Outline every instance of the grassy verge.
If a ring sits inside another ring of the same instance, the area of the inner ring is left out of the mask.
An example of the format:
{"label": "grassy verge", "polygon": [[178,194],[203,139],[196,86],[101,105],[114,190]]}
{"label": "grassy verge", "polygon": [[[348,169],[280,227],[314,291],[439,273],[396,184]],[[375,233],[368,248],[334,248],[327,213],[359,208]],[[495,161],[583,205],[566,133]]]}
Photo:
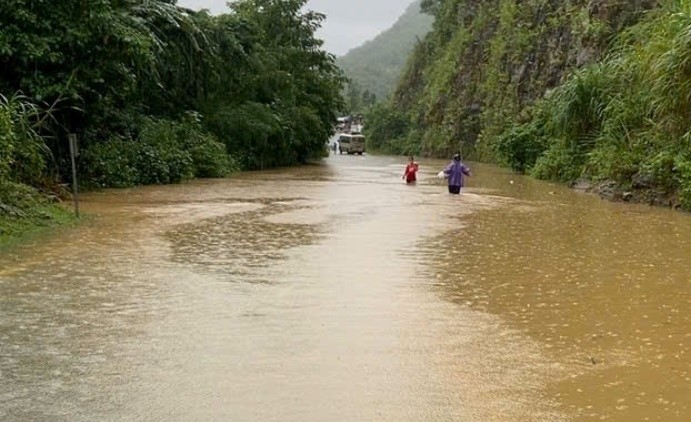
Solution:
{"label": "grassy verge", "polygon": [[40,204],[22,212],[22,215],[10,215],[7,213],[0,213],[0,252],[10,247],[15,246],[55,228],[76,223],[76,219],[72,212],[57,204]]}
{"label": "grassy verge", "polygon": [[0,181],[0,250],[16,245],[48,230],[75,222],[76,218],[69,210],[58,203],[48,195],[40,192],[36,189],[21,183],[6,182]]}

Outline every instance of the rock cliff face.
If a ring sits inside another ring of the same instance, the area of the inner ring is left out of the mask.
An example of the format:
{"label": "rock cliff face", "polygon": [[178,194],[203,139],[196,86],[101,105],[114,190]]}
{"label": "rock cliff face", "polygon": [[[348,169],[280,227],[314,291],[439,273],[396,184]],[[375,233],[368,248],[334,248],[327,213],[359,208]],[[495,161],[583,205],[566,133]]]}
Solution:
{"label": "rock cliff face", "polygon": [[512,125],[528,120],[527,108],[562,83],[573,70],[600,60],[607,54],[615,36],[641,19],[646,11],[657,6],[657,0],[427,0],[422,4],[436,19],[432,31],[414,52],[393,98],[393,108],[408,113],[417,129],[413,135],[419,141],[419,152],[428,155],[446,155],[460,148],[464,154],[477,159],[492,160],[492,153],[485,140],[494,138]]}

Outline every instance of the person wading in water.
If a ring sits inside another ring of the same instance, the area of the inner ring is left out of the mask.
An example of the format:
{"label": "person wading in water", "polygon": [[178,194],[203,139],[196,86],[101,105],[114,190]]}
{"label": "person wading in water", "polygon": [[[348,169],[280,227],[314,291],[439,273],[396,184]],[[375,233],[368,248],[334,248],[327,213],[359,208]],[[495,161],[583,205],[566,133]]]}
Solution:
{"label": "person wading in water", "polygon": [[461,161],[460,154],[455,154],[452,161],[443,171],[444,175],[448,178],[448,189],[450,194],[459,194],[464,184],[464,176],[471,176],[470,168],[466,167]]}
{"label": "person wading in water", "polygon": [[418,163],[414,161],[414,157],[410,155],[409,161],[405,169],[405,171],[402,177],[406,182],[408,184],[416,184],[416,174],[419,168]]}

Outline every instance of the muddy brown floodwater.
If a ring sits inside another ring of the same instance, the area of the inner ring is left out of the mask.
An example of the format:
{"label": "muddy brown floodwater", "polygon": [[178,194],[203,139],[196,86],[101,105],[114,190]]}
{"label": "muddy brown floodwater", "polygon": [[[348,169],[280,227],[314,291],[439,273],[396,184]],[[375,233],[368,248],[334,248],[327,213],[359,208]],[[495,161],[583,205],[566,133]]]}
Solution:
{"label": "muddy brown floodwater", "polygon": [[691,421],[691,216],[662,209],[609,203],[560,187],[518,176],[490,166],[474,165],[475,176],[461,197],[450,197],[435,175],[445,162],[423,161],[418,186],[406,186],[400,179],[405,160],[385,157],[332,156],[319,165],[168,186],[90,193],[82,205],[90,217],[77,228],[69,228],[0,255],[0,421],[529,421],[632,420]]}

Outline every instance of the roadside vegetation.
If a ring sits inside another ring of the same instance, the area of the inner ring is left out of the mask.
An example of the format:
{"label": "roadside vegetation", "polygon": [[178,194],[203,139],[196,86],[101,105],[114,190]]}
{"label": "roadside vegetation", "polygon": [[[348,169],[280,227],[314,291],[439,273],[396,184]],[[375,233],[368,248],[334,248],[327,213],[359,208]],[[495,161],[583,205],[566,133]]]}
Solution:
{"label": "roadside vegetation", "polygon": [[366,134],[383,152],[445,156],[459,150],[465,157],[483,161],[497,162],[539,178],[588,186],[609,197],[691,209],[691,61],[691,0],[586,1],[491,0],[483,3],[467,0],[423,0],[422,9],[436,17],[432,31],[414,51],[392,101],[373,107],[367,116]]}
{"label": "roadside vegetation", "polygon": [[582,178],[596,182],[615,182],[621,195],[633,195],[642,189],[644,201],[678,206],[691,211],[691,71],[691,2],[685,0],[669,1],[662,7],[650,13],[644,21],[620,34],[613,52],[602,62],[588,66],[576,72],[560,87],[532,107],[529,121],[515,125],[499,137],[495,145],[500,158],[514,169],[527,172],[539,178],[570,182]]}
{"label": "roadside vegetation", "polygon": [[0,250],[32,232],[71,221],[72,217],[70,213],[55,205],[55,193],[39,189],[46,186],[46,157],[49,152],[42,138],[36,132],[41,123],[39,110],[25,98],[17,96],[7,98],[0,95]]}
{"label": "roadside vegetation", "polygon": [[32,221],[34,211],[47,221],[55,220],[55,214],[44,214],[44,204],[64,198],[68,192],[61,187],[70,183],[68,133],[78,134],[81,153],[78,164],[82,184],[94,188],[174,183],[195,177],[222,177],[239,170],[299,164],[323,154],[339,109],[343,108],[342,92],[344,79],[332,56],[321,49],[322,42],[313,37],[325,16],[303,10],[307,0],[242,0],[231,3],[229,13],[217,16],[185,9],[168,0],[87,1],[33,2],[19,0],[0,3],[0,94],[5,95],[0,103],[0,221]]}

